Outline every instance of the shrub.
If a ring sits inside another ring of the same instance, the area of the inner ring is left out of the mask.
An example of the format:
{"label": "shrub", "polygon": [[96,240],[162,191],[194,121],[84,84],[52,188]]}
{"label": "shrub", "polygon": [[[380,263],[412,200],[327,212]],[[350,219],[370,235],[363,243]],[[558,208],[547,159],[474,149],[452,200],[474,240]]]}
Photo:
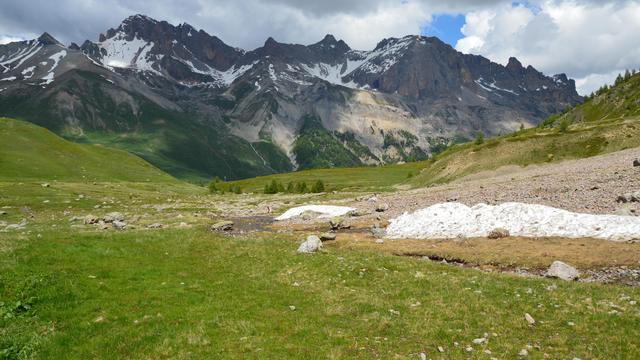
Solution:
{"label": "shrub", "polygon": [[474,143],[477,145],[480,145],[484,143],[484,134],[481,132],[477,132],[476,135]]}
{"label": "shrub", "polygon": [[221,181],[218,177],[214,177],[210,183],[209,182],[208,188],[210,193],[218,193],[222,191],[223,193],[223,189],[220,186]]}
{"label": "shrub", "polygon": [[562,133],[568,132],[567,131],[568,129],[570,124],[570,120],[568,118],[564,118],[559,124],[558,127],[558,131]]}
{"label": "shrub", "polygon": [[286,193],[288,193],[290,194],[295,192],[295,187],[293,182],[291,181],[288,182],[286,189]]}
{"label": "shrub", "polygon": [[324,182],[322,180],[318,180],[313,186],[312,188],[312,192],[315,193],[320,193],[324,192],[325,188]]}
{"label": "shrub", "polygon": [[308,192],[308,188],[306,182],[300,182],[296,184],[296,193],[298,193],[303,194]]}

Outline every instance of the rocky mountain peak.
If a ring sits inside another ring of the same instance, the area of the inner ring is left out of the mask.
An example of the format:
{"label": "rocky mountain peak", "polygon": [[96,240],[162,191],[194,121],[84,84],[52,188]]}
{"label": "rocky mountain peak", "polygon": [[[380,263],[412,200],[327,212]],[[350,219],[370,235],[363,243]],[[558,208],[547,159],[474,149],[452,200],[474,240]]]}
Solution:
{"label": "rocky mountain peak", "polygon": [[329,51],[339,53],[344,53],[352,49],[342,40],[337,40],[332,34],[327,34],[321,41],[316,43],[309,46],[313,50],[318,50]]}
{"label": "rocky mountain peak", "polygon": [[524,68],[521,63],[518,59],[514,57],[510,57],[507,64],[506,68],[511,71],[520,71],[524,70]]}
{"label": "rocky mountain peak", "polygon": [[45,32],[37,39],[41,44],[48,45],[61,45],[61,43],[47,32]]}

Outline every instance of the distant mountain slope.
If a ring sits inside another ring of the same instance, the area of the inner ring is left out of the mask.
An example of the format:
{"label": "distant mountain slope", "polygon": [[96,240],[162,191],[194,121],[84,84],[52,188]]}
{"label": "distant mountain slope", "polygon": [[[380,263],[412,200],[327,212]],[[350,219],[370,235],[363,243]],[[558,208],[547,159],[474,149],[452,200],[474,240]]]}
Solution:
{"label": "distant mountain slope", "polygon": [[[573,81],[562,74],[549,77],[513,58],[504,67],[479,56],[461,54],[436,38],[418,36],[384,39],[372,51],[357,51],[330,35],[312,45],[282,44],[269,37],[262,47],[249,51],[231,47],[218,38],[184,23],[177,26],[136,14],[124,20],[120,25],[101,34],[97,42],[88,41],[66,48],[46,33],[36,40],[0,45],[0,114],[33,121],[75,141],[101,143],[131,151],[176,176],[195,179],[216,176],[233,179],[288,171],[302,167],[380,164],[422,159],[453,139],[470,139],[478,130],[492,136],[511,132],[521,125],[532,126],[552,114],[581,102]],[[314,138],[303,131],[308,118],[318,119]],[[319,151],[328,144],[332,151]],[[327,158],[339,153],[341,159]]]}
{"label": "distant mountain slope", "polygon": [[601,90],[581,104],[564,112],[551,116],[537,127],[486,141],[481,144],[470,143],[453,146],[430,161],[422,172],[410,181],[416,186],[449,181],[469,174],[495,169],[507,165],[515,165],[524,166],[567,159],[583,158],[640,146],[640,73],[620,80],[612,87]]}
{"label": "distant mountain slope", "polygon": [[45,181],[59,180],[74,181],[97,181],[172,182],[176,180],[143,160],[124,151],[111,149],[96,145],[85,145],[77,144],[64,140],[47,130],[30,123],[6,118],[0,118],[0,180],[18,180],[22,181],[31,179]]}

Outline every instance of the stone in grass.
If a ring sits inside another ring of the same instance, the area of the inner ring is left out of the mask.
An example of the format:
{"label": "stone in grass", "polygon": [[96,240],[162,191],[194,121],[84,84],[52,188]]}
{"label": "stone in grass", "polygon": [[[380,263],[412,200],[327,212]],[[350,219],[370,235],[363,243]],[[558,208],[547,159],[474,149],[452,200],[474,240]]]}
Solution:
{"label": "stone in grass", "polygon": [[559,261],[554,261],[546,272],[545,276],[554,278],[558,278],[563,280],[570,281],[578,279],[580,275],[579,271],[575,268],[563,262]]}
{"label": "stone in grass", "polygon": [[305,241],[301,244],[297,250],[298,253],[313,253],[318,251],[322,246],[322,241],[317,236],[313,235],[307,237],[306,241]]}
{"label": "stone in grass", "polygon": [[320,240],[323,241],[331,241],[336,239],[336,233],[328,232],[320,235]]}
{"label": "stone in grass", "polygon": [[155,223],[147,225],[147,228],[152,229],[159,229],[163,228],[163,224],[159,223]]}
{"label": "stone in grass", "polygon": [[518,352],[518,356],[522,357],[526,357],[528,354],[528,350],[526,349],[521,349],[519,353]]}
{"label": "stone in grass", "polygon": [[93,215],[86,215],[83,220],[83,221],[85,225],[89,225],[98,223],[99,219],[99,218]]}
{"label": "stone in grass", "polygon": [[384,228],[380,228],[380,227],[376,222],[371,228],[371,232],[374,237],[378,239],[380,239],[384,237],[386,233],[386,231]]}
{"label": "stone in grass", "polygon": [[125,222],[117,220],[116,220],[112,222],[112,224],[113,228],[117,230],[123,230],[125,229],[127,225]]}
{"label": "stone in grass", "polygon": [[490,239],[497,239],[509,237],[510,235],[509,231],[503,228],[496,228],[492,230],[491,230],[488,235],[487,237]]}
{"label": "stone in grass", "polygon": [[329,222],[329,224],[332,230],[349,229],[351,226],[347,223],[343,217],[333,217]]}
{"label": "stone in grass", "polygon": [[529,313],[525,313],[524,319],[525,317],[525,319],[529,325],[533,325],[535,324],[535,320],[534,319]]}
{"label": "stone in grass", "polygon": [[229,231],[233,230],[233,225],[235,224],[231,221],[221,221],[211,225],[210,230],[213,231]]}
{"label": "stone in grass", "polygon": [[2,210],[0,210],[0,215],[7,215],[7,212]]}
{"label": "stone in grass", "polygon": [[107,214],[103,217],[103,221],[106,223],[112,223],[116,221],[123,222],[124,220],[124,216],[122,213],[116,212],[112,212]]}

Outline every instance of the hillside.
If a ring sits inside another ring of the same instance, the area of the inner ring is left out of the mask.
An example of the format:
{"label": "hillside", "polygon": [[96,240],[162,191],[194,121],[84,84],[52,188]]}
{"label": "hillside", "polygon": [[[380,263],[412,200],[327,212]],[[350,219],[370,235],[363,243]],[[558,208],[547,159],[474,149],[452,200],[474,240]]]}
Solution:
{"label": "hillside", "polygon": [[143,160],[125,151],[112,149],[97,145],[83,145],[70,142],[59,137],[48,130],[27,122],[5,118],[0,118],[0,181],[20,181],[33,180],[50,181],[54,180],[71,181],[88,181],[175,182],[175,179]]}
{"label": "hillside", "polygon": [[98,40],[65,46],[46,33],[36,39],[0,45],[0,115],[31,121],[73,141],[100,144],[129,151],[176,177],[197,181],[215,176],[230,180],[310,168],[391,164],[424,159],[453,139],[470,139],[478,131],[494,136],[511,132],[521,125],[534,126],[551,114],[581,102],[573,81],[563,74],[547,75],[512,58],[504,66],[481,56],[460,53],[437,38],[414,35],[383,39],[371,50],[357,50],[330,35],[311,45],[286,44],[269,37],[262,46],[252,50],[242,50],[226,44],[221,39],[186,24],[174,25],[142,15],[134,15],[100,35]]}
{"label": "hillside", "polygon": [[636,74],[610,88],[603,90],[575,108],[550,117],[537,127],[489,140],[481,144],[470,143],[453,146],[429,161],[429,165],[410,181],[411,185],[418,186],[447,182],[477,172],[497,169],[503,166],[514,165],[523,166],[563,160],[583,158],[640,146],[640,74]]}
{"label": "hillside", "polygon": [[274,179],[281,182],[300,181],[312,182],[321,178],[331,190],[381,191],[393,189],[394,185],[407,185],[413,187],[421,187],[439,183],[445,183],[468,175],[512,165],[523,166],[584,158],[640,146],[640,74],[636,74],[570,110],[551,116],[537,127],[521,130],[510,134],[486,140],[479,144],[474,142],[452,145],[429,160],[401,165],[360,168],[313,170],[255,178],[232,183],[245,187],[247,191],[257,191]]}

